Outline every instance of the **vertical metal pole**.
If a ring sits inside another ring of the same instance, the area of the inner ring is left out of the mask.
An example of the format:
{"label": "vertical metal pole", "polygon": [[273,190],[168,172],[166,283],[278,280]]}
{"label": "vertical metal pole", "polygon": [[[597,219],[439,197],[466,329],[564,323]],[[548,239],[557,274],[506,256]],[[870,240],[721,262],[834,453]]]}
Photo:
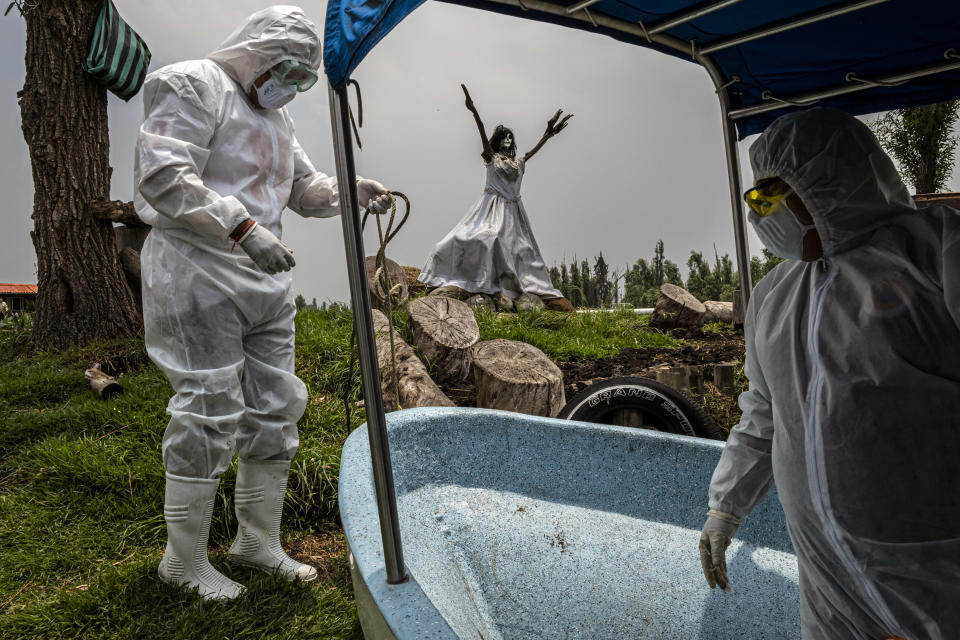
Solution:
{"label": "vertical metal pole", "polygon": [[359,358],[373,470],[373,474],[388,583],[397,584],[408,580],[403,559],[396,499],[380,382],[373,321],[366,277],[360,213],[356,190],[356,175],[349,118],[349,104],[345,89],[335,90],[330,86],[329,96],[342,222],[352,303],[359,349]]}
{"label": "vertical metal pole", "polygon": [[746,228],[746,221],[742,196],[743,190],[740,169],[739,152],[734,121],[729,117],[730,105],[727,89],[729,84],[717,65],[709,55],[697,54],[696,59],[706,70],[714,83],[720,103],[723,135],[724,141],[734,229],[735,248],[742,300],[742,309],[746,310],[752,290],[752,279],[750,269],[750,260]]}
{"label": "vertical metal pole", "polygon": [[752,281],[746,224],[742,195],[743,188],[740,169],[738,143],[734,123],[727,115],[728,107],[726,98],[721,96],[721,105],[724,141],[727,161],[728,182],[730,191],[734,230],[736,255],[740,281],[740,288],[742,300],[742,309],[746,310],[752,290]]}

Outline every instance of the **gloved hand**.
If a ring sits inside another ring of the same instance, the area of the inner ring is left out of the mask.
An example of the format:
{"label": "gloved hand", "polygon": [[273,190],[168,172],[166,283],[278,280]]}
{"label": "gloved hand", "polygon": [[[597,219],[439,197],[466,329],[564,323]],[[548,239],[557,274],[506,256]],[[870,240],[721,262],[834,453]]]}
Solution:
{"label": "gloved hand", "polygon": [[266,273],[271,275],[278,272],[290,270],[295,264],[292,252],[270,231],[258,223],[240,244],[241,247],[254,262]]}
{"label": "gloved hand", "polygon": [[391,206],[391,202],[390,198],[387,194],[388,190],[381,184],[374,180],[359,178],[357,181],[357,189],[359,205],[378,215],[386,212]]}
{"label": "gloved hand", "polygon": [[735,515],[711,509],[708,513],[708,517],[701,534],[699,546],[702,569],[708,583],[711,588],[719,586],[722,590],[730,591],[725,558],[725,552],[732,540],[732,536],[742,521]]}

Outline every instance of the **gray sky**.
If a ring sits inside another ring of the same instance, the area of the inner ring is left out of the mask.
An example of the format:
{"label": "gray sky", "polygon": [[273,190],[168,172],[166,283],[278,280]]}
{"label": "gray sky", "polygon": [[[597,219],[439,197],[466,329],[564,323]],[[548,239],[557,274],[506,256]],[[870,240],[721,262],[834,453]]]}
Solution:
{"label": "gray sky", "polygon": [[[481,194],[483,179],[479,139],[458,84],[466,82],[489,132],[499,122],[514,129],[521,153],[534,145],[557,107],[575,114],[566,130],[547,144],[528,165],[522,192],[525,206],[547,265],[602,254],[612,267],[621,270],[641,256],[648,259],[658,238],[664,239],[667,257],[684,267],[690,250],[733,254],[733,236],[718,103],[707,73],[694,64],[590,33],[430,1],[419,8],[379,44],[354,73],[364,93],[363,150],[357,154],[358,171],[410,196],[413,212],[409,221],[387,254],[402,264],[422,266],[429,252]],[[0,21],[0,55],[6,62],[0,71],[0,138],[0,190],[4,195],[4,231],[0,238],[0,282],[36,283],[35,258],[29,236],[33,193],[30,169],[15,92],[23,85],[24,23],[15,12]],[[162,3],[114,0],[121,14],[147,41],[153,53],[151,71],[178,60],[204,57],[252,12],[269,4],[259,0],[168,0]],[[284,216],[284,240],[296,254],[294,288],[310,300],[347,300],[348,294],[340,219],[305,220],[288,210]],[[132,156],[143,104],[140,95],[127,103],[109,96],[113,199],[132,200]],[[297,125],[297,136],[320,171],[334,172],[326,85],[319,84],[288,107]],[[300,2],[308,16],[322,28],[327,2]],[[752,177],[745,158],[750,139],[740,144],[746,180]],[[367,254],[375,253],[375,229],[366,234]],[[761,245],[751,230],[751,253],[758,253]],[[954,175],[950,187],[960,191],[960,175]]]}

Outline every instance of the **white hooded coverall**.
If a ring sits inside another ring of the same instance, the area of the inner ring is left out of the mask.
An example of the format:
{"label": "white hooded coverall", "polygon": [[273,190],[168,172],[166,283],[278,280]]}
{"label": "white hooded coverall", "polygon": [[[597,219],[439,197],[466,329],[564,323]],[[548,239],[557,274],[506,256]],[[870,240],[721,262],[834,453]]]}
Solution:
{"label": "white hooded coverall", "polygon": [[746,372],[751,387],[738,399],[744,416],[731,433],[710,485],[709,507],[742,517],[755,508],[775,480],[800,569],[802,638],[830,640],[902,637],[912,640],[951,640],[960,638],[960,240],[960,212],[940,205],[917,211],[894,166],[865,125],[841,111],[817,108],[779,117],[749,150],[756,179],[778,176],[794,188],[813,218],[823,246],[823,259],[815,262],[785,261],[757,284],[746,315]]}
{"label": "white hooded coverall", "polygon": [[255,79],[282,60],[293,60],[318,70],[322,55],[320,33],[297,7],[277,6],[257,12],[205,59],[172,64],[148,75],[144,87],[144,119],[139,132],[135,161],[136,212],[153,227],[141,254],[146,347],[151,358],[167,376],[176,392],[166,408],[171,418],[163,438],[163,460],[166,472],[189,478],[217,478],[228,466],[235,449],[241,458],[256,460],[291,460],[298,446],[297,424],[308,400],[305,386],[294,374],[294,314],[290,272],[266,275],[228,236],[248,216],[281,237],[281,213],[286,206],[303,216],[326,217],[340,213],[336,178],[317,172],[295,138],[293,122],[285,109],[256,109],[247,95]]}

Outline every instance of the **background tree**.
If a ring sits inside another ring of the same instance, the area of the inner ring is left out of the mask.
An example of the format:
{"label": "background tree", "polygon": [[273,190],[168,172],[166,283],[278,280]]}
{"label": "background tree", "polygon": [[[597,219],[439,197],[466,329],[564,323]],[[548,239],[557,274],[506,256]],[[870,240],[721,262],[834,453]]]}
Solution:
{"label": "background tree", "polygon": [[785,260],[775,255],[765,248],[762,248],[762,257],[752,256],[750,265],[752,280],[755,287],[762,277],[763,277],[778,264]]}
{"label": "background tree", "polygon": [[593,288],[596,300],[596,306],[600,306],[609,305],[612,301],[612,286],[609,277],[609,268],[603,257],[602,252],[595,260],[594,265]]}
{"label": "background tree", "polygon": [[302,310],[307,307],[307,302],[302,294],[298,294],[295,298],[295,306],[298,311]]}
{"label": "background tree", "polygon": [[938,104],[888,111],[873,122],[871,126],[882,146],[896,161],[905,182],[913,186],[916,193],[937,193],[946,186],[954,167],[953,159],[959,140],[953,133],[960,111],[960,101],[950,101]]}
{"label": "background tree", "polygon": [[581,285],[583,289],[584,303],[586,306],[593,307],[597,306],[594,283],[591,277],[589,261],[585,259],[580,263],[581,276],[580,274]]}
{"label": "background tree", "polygon": [[128,287],[117,256],[112,223],[92,216],[91,205],[110,199],[109,145],[106,90],[83,71],[82,65],[103,0],[25,0],[14,4],[26,21],[26,78],[19,95],[23,134],[29,150],[34,186],[33,230],[31,236],[37,256],[39,290],[33,326],[32,343],[37,347],[52,345],[59,348],[137,334],[142,326],[133,294]]}
{"label": "background tree", "polygon": [[576,257],[570,267],[570,281],[568,298],[574,306],[582,306],[585,304],[584,291],[581,281],[581,273],[576,263]]}

